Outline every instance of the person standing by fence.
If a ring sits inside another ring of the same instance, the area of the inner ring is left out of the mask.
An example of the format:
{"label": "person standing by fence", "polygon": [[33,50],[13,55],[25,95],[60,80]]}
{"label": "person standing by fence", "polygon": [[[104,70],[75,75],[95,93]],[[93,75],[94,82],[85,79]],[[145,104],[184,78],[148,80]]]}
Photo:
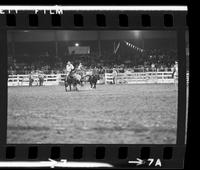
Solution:
{"label": "person standing by fence", "polygon": [[113,73],[112,71],[113,77],[113,84],[117,84],[117,71],[114,67],[113,69]]}
{"label": "person standing by fence", "polygon": [[175,66],[174,64],[172,76],[174,79],[175,88],[177,89],[178,79],[178,63],[179,62],[175,61]]}
{"label": "person standing by fence", "polygon": [[34,81],[31,73],[29,75],[29,87],[31,87],[33,82]]}
{"label": "person standing by fence", "polygon": [[39,81],[39,86],[43,86],[44,78],[44,76],[41,70],[38,75]]}

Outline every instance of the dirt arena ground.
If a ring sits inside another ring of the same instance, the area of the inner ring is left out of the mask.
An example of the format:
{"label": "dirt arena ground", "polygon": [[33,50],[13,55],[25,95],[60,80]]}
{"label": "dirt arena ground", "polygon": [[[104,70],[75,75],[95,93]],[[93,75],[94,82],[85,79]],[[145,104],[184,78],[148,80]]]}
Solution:
{"label": "dirt arena ground", "polygon": [[177,92],[173,84],[159,84],[149,85],[151,84],[141,85],[98,85],[96,89],[90,89],[89,86],[79,87],[79,92],[64,92],[64,86],[25,87],[8,87],[8,118],[7,143],[44,143],[54,144],[56,143],[97,144],[101,143],[106,144],[176,144],[177,112]]}

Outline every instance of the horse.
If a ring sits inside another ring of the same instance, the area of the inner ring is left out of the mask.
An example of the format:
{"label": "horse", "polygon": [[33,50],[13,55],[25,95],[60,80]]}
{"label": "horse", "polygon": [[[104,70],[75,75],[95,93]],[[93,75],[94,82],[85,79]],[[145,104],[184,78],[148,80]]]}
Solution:
{"label": "horse", "polygon": [[80,84],[82,87],[83,85],[83,81],[81,75],[78,74],[74,71],[72,72],[67,76],[66,74],[65,78],[65,82],[64,80],[65,84],[65,91],[67,92],[68,85],[71,92],[72,89],[72,85],[76,92],[77,91],[78,91],[77,85]]}
{"label": "horse", "polygon": [[88,81],[90,84],[91,88],[95,88],[96,90],[96,85],[98,80],[100,80],[100,78],[99,74],[91,74],[93,75],[88,75],[89,77]]}

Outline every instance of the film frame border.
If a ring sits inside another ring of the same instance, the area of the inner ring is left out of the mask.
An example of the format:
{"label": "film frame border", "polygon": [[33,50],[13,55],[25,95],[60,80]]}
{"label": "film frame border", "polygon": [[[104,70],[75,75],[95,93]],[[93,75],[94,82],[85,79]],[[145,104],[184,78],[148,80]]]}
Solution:
{"label": "film frame border", "polygon": [[[17,14],[0,15],[0,50],[1,57],[0,62],[1,70],[0,75],[4,81],[0,81],[1,93],[1,97],[6,100],[2,100],[0,103],[1,116],[0,123],[0,148],[0,160],[7,161],[11,160],[13,161],[48,160],[48,158],[56,159],[65,158],[68,160],[85,162],[86,161],[105,162],[110,163],[116,167],[114,168],[136,168],[136,166],[127,163],[129,162],[127,161],[137,157],[146,159],[151,158],[160,158],[163,164],[162,168],[183,168],[185,149],[185,134],[186,124],[184,123],[186,118],[186,74],[185,31],[188,30],[187,11],[66,11],[61,15],[56,15],[38,13],[38,26],[30,26],[30,15],[35,16],[34,11],[24,11]],[[23,144],[6,144],[7,127],[7,30],[22,30],[30,30],[108,30],[173,30],[177,32],[177,43],[179,65],[180,77],[179,75],[178,94],[178,109],[177,132],[177,143],[173,145],[171,144],[140,144],[142,145],[135,144],[83,144]],[[6,21],[8,16],[11,16],[15,18],[15,24],[8,26]],[[78,20],[81,20],[82,15],[82,25],[75,26],[75,15],[78,15]],[[60,17],[60,24],[53,26],[53,17]],[[165,26],[164,17],[168,17],[169,26]],[[29,151],[36,152],[34,157],[29,156]],[[124,152],[125,156],[120,158],[119,157],[119,151]],[[125,22],[123,21],[120,27],[120,16]],[[100,18],[100,21],[97,21],[97,14]],[[9,159],[8,153],[12,155]],[[53,155],[56,153],[57,156]]]}

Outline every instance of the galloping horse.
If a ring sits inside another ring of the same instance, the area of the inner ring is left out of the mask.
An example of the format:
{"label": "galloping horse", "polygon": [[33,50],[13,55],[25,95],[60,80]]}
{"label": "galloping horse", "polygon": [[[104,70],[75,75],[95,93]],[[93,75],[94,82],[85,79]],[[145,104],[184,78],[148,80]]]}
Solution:
{"label": "galloping horse", "polygon": [[82,79],[81,75],[77,74],[76,71],[72,71],[68,76],[66,74],[65,79],[65,91],[67,91],[68,85],[71,92],[72,89],[72,85],[74,90],[75,89],[77,92],[78,90],[77,86],[79,83],[82,87]]}
{"label": "galloping horse", "polygon": [[91,74],[87,74],[83,72],[85,71],[81,71],[75,70],[71,72],[68,76],[66,74],[65,81],[65,88],[66,92],[69,85],[70,92],[72,89],[72,85],[74,90],[78,91],[77,85],[79,84],[79,85],[83,86],[84,83],[89,82],[91,87],[92,88],[96,88],[96,86],[97,82],[100,78],[99,74],[94,72]]}
{"label": "galloping horse", "polygon": [[91,88],[96,88],[97,81],[100,80],[99,72],[98,71],[94,69],[91,74],[87,75],[85,75],[89,78],[87,80],[90,84]]}
{"label": "galloping horse", "polygon": [[89,78],[89,80],[88,80],[91,86],[91,88],[95,88],[96,90],[96,85],[98,80],[100,80],[100,76],[98,75],[90,75]]}

